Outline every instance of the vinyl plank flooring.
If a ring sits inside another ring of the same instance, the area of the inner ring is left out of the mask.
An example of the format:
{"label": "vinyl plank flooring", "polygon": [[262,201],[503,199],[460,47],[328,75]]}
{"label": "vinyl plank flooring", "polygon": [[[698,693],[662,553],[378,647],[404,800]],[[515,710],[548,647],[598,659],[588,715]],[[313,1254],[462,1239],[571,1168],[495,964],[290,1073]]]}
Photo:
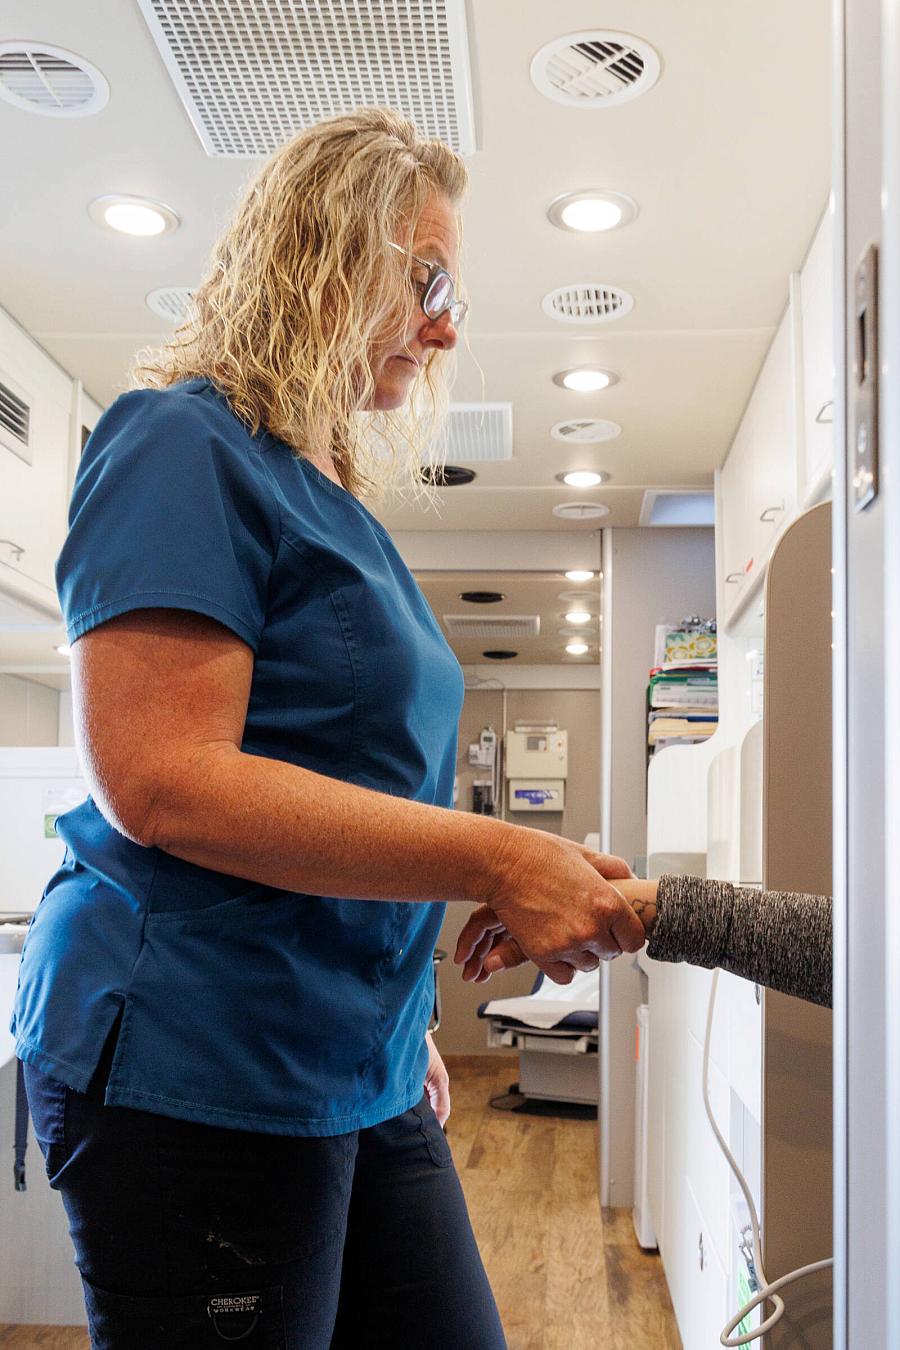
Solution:
{"label": "vinyl plank flooring", "polygon": [[486,1056],[447,1057],[453,1105],[449,1135],[485,1266],[493,1288],[511,1350],[682,1350],[660,1258],[638,1247],[629,1210],[600,1210],[598,1197],[596,1122],[498,1112],[489,1107],[489,1097],[502,1093],[515,1078],[514,1061]]}
{"label": "vinyl plank flooring", "polygon": [[2,1326],[0,1330],[0,1350],[89,1350],[89,1339],[85,1328],[73,1327]]}

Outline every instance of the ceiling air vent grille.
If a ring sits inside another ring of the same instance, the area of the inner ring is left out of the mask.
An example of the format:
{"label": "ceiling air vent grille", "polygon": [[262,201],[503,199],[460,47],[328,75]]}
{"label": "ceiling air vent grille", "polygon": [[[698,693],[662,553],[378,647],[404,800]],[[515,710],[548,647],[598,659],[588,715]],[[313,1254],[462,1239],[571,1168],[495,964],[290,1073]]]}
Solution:
{"label": "ceiling air vent grille", "polygon": [[442,140],[461,153],[473,153],[476,148],[464,0],[320,0],[311,4],[282,0],[207,0],[139,0],[139,5],[179,95],[207,153],[214,157],[251,158],[270,154],[296,132],[326,118],[364,106],[389,105],[412,120],[421,134]]}
{"label": "ceiling air vent grille", "polygon": [[539,636],[540,631],[540,619],[539,615],[525,616],[500,616],[489,618],[478,616],[456,615],[443,615],[443,621],[449,635],[458,638],[470,637],[480,639],[516,639]]}
{"label": "ceiling air vent grille", "polygon": [[551,429],[551,435],[556,439],[566,443],[585,444],[597,443],[617,438],[621,433],[621,426],[614,422],[602,419],[588,419],[573,419],[555,424]]}
{"label": "ceiling air vent grille", "polygon": [[597,282],[584,282],[561,287],[547,294],[542,301],[542,308],[545,314],[560,322],[572,324],[594,324],[610,322],[625,316],[634,308],[633,296],[618,288]]}
{"label": "ceiling air vent grille", "polygon": [[170,286],[152,290],[144,299],[150,310],[173,325],[181,324],[187,317],[193,292],[190,288]]}
{"label": "ceiling air vent grille", "polygon": [[534,84],[548,98],[567,105],[583,108],[608,107],[637,97],[651,88],[658,80],[661,68],[659,56],[649,44],[628,34],[607,30],[588,30],[567,35],[548,44],[539,51],[532,62],[531,77]]}
{"label": "ceiling air vent grille", "polygon": [[427,462],[494,461],[510,460],[513,454],[512,403],[486,403],[458,403],[450,405],[444,434]]}
{"label": "ceiling air vent grille", "polygon": [[585,502],[570,502],[558,505],[552,508],[553,515],[559,518],[571,520],[583,520],[602,517],[609,514],[609,507],[601,503]]}
{"label": "ceiling air vent grille", "polygon": [[108,83],[98,70],[79,56],[63,49],[45,45],[20,42],[0,42],[0,98],[24,110],[42,115],[62,117],[88,116],[97,112],[106,105],[109,95]]}
{"label": "ceiling air vent grille", "polygon": [[4,382],[0,382],[0,441],[27,463],[32,463],[30,444],[30,405]]}

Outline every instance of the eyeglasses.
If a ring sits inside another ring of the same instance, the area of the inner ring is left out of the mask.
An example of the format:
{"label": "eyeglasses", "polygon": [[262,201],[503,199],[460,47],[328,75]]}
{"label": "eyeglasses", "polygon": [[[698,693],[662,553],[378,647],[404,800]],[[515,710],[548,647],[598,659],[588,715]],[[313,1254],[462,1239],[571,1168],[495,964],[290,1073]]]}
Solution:
{"label": "eyeglasses", "polygon": [[[454,282],[449,272],[438,264],[423,259],[414,254],[409,254],[413,261],[428,271],[426,281],[415,283],[420,293],[420,305],[423,312],[430,321],[435,321],[448,311],[454,327],[458,327],[468,311],[468,303],[454,297]],[[406,249],[392,241],[389,246],[406,256]]]}

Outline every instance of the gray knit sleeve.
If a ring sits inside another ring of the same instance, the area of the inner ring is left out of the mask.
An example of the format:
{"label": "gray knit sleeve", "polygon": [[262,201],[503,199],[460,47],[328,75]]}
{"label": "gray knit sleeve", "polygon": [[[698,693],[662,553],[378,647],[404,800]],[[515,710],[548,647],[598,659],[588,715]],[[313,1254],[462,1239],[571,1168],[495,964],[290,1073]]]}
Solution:
{"label": "gray knit sleeve", "polygon": [[832,997],[832,899],[794,893],[764,892],[719,881],[663,876],[658,883],[657,918],[646,953],[655,960],[688,963],[709,968],[718,967],[765,986],[830,1008]]}

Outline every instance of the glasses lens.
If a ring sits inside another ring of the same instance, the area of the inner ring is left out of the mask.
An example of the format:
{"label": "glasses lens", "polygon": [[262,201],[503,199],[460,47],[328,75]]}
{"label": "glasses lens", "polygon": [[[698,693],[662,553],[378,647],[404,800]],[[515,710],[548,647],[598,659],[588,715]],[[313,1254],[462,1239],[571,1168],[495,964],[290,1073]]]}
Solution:
{"label": "glasses lens", "polygon": [[423,309],[429,318],[436,319],[449,307],[453,299],[453,289],[452,280],[447,273],[439,272],[435,277],[428,289],[423,300]]}

